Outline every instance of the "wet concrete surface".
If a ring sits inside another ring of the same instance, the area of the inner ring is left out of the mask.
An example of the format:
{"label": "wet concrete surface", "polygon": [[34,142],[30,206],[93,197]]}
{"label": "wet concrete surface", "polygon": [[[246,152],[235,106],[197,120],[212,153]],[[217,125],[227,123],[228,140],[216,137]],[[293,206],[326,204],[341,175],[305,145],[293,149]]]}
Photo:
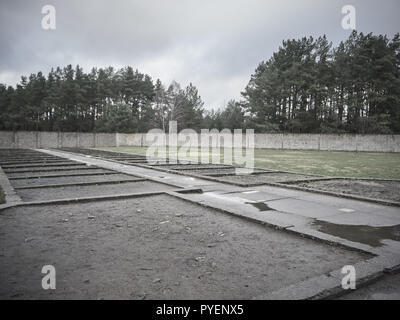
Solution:
{"label": "wet concrete surface", "polygon": [[[0,270],[1,276],[0,299],[83,299],[236,299],[251,299],[268,292],[364,259],[369,256],[336,247],[323,244],[269,228],[168,196],[155,196],[129,200],[52,206],[45,206],[7,209],[0,216]],[[57,290],[46,290],[41,289],[41,267],[47,264],[55,265],[57,275]]]}
{"label": "wet concrete surface", "polygon": [[326,221],[314,220],[313,225],[318,227],[319,231],[343,238],[351,241],[363,243],[374,247],[378,247],[383,245],[382,240],[389,240],[400,241],[400,225],[374,227],[366,225],[347,225],[331,223]]}
{"label": "wet concrete surface", "polygon": [[270,207],[264,202],[246,202],[246,203],[251,205],[256,208],[260,211],[262,212],[271,210],[275,210]]}

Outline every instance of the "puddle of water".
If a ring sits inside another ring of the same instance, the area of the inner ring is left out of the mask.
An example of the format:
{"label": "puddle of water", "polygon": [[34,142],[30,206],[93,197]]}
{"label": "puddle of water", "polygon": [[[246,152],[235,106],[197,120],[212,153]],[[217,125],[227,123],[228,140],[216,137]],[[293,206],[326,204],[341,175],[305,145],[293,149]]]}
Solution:
{"label": "puddle of water", "polygon": [[192,189],[188,190],[182,189],[184,190],[179,190],[176,192],[183,194],[192,194],[190,193],[202,194],[203,192],[203,190],[201,189]]}
{"label": "puddle of water", "polygon": [[249,204],[253,206],[258,209],[258,210],[262,212],[263,211],[275,210],[271,208],[265,203],[263,202],[246,202],[246,204]]}
{"label": "puddle of water", "polygon": [[363,225],[344,225],[336,224],[324,221],[314,220],[313,225],[317,226],[319,231],[325,233],[355,242],[357,242],[369,245],[373,247],[379,247],[383,245],[381,241],[387,239],[396,241],[400,241],[400,225],[381,227],[375,227]]}

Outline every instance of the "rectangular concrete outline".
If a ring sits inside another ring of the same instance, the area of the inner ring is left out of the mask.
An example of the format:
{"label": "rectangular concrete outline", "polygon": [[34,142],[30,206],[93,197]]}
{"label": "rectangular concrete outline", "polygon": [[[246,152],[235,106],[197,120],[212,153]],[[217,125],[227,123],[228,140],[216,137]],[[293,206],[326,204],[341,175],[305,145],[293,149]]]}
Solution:
{"label": "rectangular concrete outline", "polygon": [[131,183],[147,181],[149,179],[140,178],[136,178],[138,179],[120,180],[109,181],[87,182],[68,183],[62,184],[56,184],[38,185],[24,186],[14,187],[14,190],[22,190],[33,189],[54,188],[66,187],[77,186],[84,186],[101,185],[118,184]]}
{"label": "rectangular concrete outline", "polygon": [[43,163],[27,164],[29,165],[25,164],[19,165],[21,164],[15,165],[0,165],[3,169],[8,169],[27,168],[35,168],[44,166],[48,167],[61,166],[71,167],[78,166],[81,164],[69,163],[65,162],[61,162],[59,163]]}
{"label": "rectangular concrete outline", "polygon": [[[78,203],[83,203],[101,201],[119,200],[135,198],[154,196],[168,194],[169,191],[158,191],[154,192],[150,192],[136,193],[124,194],[105,196],[84,197],[78,198],[72,198],[52,200],[44,200],[25,202],[11,203],[6,206],[2,207],[0,205],[0,215],[3,210],[15,207],[38,206],[63,205]],[[175,190],[180,192],[180,189]],[[196,191],[198,189],[192,189]],[[189,188],[185,190],[190,190]]]}
{"label": "rectangular concrete outline", "polygon": [[7,174],[13,174],[24,173],[33,172],[31,173],[40,172],[57,172],[62,171],[81,170],[96,170],[101,169],[93,166],[89,166],[86,168],[73,168],[75,167],[67,168],[62,168],[64,169],[59,168],[53,169],[55,168],[37,170],[21,170],[19,171],[7,170],[3,171]]}
{"label": "rectangular concrete outline", "polygon": [[[168,193],[183,200],[230,215],[236,216],[240,218],[282,231],[288,232],[298,236],[306,238],[323,243],[328,245],[341,247],[345,249],[362,253],[369,255],[373,259],[378,259],[378,261],[385,263],[388,258],[379,256],[371,247],[345,240],[318,232],[320,235],[310,234],[306,232],[301,232],[291,227],[281,227],[265,221],[247,217],[242,214],[238,214],[229,210],[214,207],[185,197],[172,191]],[[291,295],[297,299],[332,299],[346,294],[347,292],[340,285],[332,286],[332,283],[327,284],[321,277],[325,277],[325,275],[321,275],[290,286]],[[369,274],[357,279],[357,288],[361,287],[378,280],[383,276],[387,267],[381,266]],[[287,291],[283,288],[284,292],[274,292],[269,295],[262,297],[262,299],[270,299],[267,297],[271,296],[275,299],[281,300],[287,298]],[[314,292],[309,292],[305,295],[303,294],[305,283],[317,280],[321,280],[314,284]],[[360,263],[366,263],[369,265],[374,266],[373,262],[368,259],[358,262],[355,266]],[[400,268],[400,258],[396,263],[389,267],[396,269]],[[336,273],[340,273],[341,269],[330,271],[330,274]]]}
{"label": "rectangular concrete outline", "polygon": [[[236,216],[243,219],[282,231],[288,232],[298,236],[306,238],[333,246],[341,247],[347,250],[354,251],[369,255],[372,258],[355,263],[356,271],[358,264],[363,263],[375,269],[372,272],[357,278],[357,289],[380,279],[384,275],[388,268],[396,270],[400,268],[400,258],[396,257],[397,261],[393,264],[387,267],[386,263],[388,257],[380,255],[371,247],[346,240],[319,232],[312,234],[298,230],[292,227],[281,227],[269,222],[249,217],[224,209],[211,206],[188,198],[176,192],[170,191],[169,194],[186,201],[230,215]],[[349,293],[339,285],[340,281],[336,281],[336,286],[332,285],[331,281],[326,282],[323,278],[327,275],[321,275],[289,286],[290,292],[293,298],[300,299],[332,299]],[[271,298],[280,300],[287,299],[288,294],[287,287],[260,298],[265,300]],[[304,287],[307,288],[306,283],[314,282],[318,280],[313,288],[313,292],[306,291],[304,295]],[[333,274],[340,274],[341,268],[330,272],[330,277]],[[375,267],[375,261],[379,261],[380,267]],[[389,259],[393,257],[389,256]]]}
{"label": "rectangular concrete outline", "polygon": [[3,165],[7,165],[7,163],[16,164],[35,163],[39,162],[50,163],[55,163],[64,161],[62,159],[52,158],[37,158],[37,159],[30,157],[29,159],[25,159],[19,158],[18,159],[14,158],[11,159],[1,158],[0,164]]}
{"label": "rectangular concrete outline", "polygon": [[354,251],[369,255],[372,257],[376,255],[372,247],[361,245],[361,246],[356,243],[348,241],[343,239],[345,241],[333,241],[337,239],[343,240],[342,239],[321,233],[317,236],[317,235],[304,232],[300,232],[296,229],[293,229],[294,226],[282,226],[275,224],[266,218],[260,219],[248,216],[242,213],[238,213],[233,211],[209,205],[202,202],[191,199],[185,196],[186,192],[172,191],[168,191],[167,193],[175,197],[183,200],[188,202],[196,204],[206,208],[215,210],[225,214],[241,218],[248,221],[272,228],[276,230],[285,231],[301,237],[310,239],[315,240],[328,245],[334,246],[341,247],[347,250]]}
{"label": "rectangular concrete outline", "polygon": [[9,180],[16,180],[35,179],[47,178],[66,177],[70,177],[89,176],[106,175],[110,175],[119,174],[118,172],[105,172],[101,173],[86,173],[66,174],[46,175],[27,176],[23,177],[8,177]]}

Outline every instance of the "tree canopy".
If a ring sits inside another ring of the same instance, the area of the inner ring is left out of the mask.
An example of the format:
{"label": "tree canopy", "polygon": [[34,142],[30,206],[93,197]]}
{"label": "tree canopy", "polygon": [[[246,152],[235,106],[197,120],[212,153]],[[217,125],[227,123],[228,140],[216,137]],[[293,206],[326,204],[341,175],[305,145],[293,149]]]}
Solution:
{"label": "tree canopy", "polygon": [[24,130],[102,132],[145,132],[155,127],[168,129],[168,120],[177,120],[180,127],[200,130],[203,110],[203,103],[196,87],[192,83],[183,89],[177,82],[173,82],[166,90],[160,80],[153,81],[149,75],[141,73],[130,66],[116,71],[111,67],[103,69],[94,68],[88,73],[83,72],[82,67],[69,65],[63,68],[52,69],[47,78],[40,72],[21,78],[21,82],[14,88],[0,84],[0,130]]}
{"label": "tree canopy", "polygon": [[344,132],[355,133],[400,133],[400,38],[398,33],[391,41],[385,36],[366,35],[354,31],[348,39],[334,48],[325,36],[315,39],[311,37],[284,41],[279,49],[268,61],[260,63],[242,94],[244,101],[242,105],[251,121],[251,125],[260,132],[270,131],[340,133]]}

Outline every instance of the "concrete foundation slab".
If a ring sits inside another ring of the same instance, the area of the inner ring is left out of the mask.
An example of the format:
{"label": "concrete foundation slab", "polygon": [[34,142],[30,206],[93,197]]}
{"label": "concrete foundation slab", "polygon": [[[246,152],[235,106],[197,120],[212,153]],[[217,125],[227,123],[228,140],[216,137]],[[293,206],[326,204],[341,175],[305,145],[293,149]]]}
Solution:
{"label": "concrete foundation slab", "polygon": [[177,189],[166,185],[145,181],[143,182],[136,182],[119,184],[88,186],[76,186],[57,188],[52,189],[44,188],[43,189],[17,190],[17,194],[21,197],[23,201],[53,200],[60,199],[85,197],[94,196],[106,196],[119,194],[134,193],[150,191],[164,191],[175,189]]}

